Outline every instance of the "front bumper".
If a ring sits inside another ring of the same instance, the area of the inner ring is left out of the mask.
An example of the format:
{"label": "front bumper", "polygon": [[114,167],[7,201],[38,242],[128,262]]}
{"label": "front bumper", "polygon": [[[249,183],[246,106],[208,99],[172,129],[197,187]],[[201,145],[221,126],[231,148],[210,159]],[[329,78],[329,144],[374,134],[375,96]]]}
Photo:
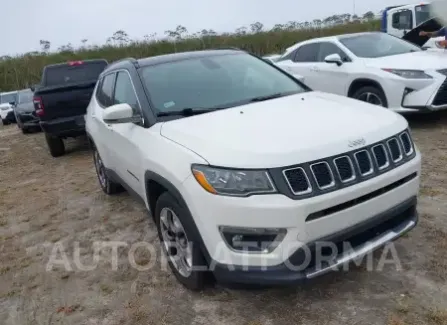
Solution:
{"label": "front bumper", "polygon": [[438,71],[427,71],[427,73],[431,75],[433,79],[410,80],[400,79],[392,78],[394,79],[385,80],[383,85],[387,97],[389,109],[401,113],[429,113],[435,111],[443,110],[447,109],[447,72],[442,73]]}
{"label": "front bumper", "polygon": [[[413,197],[363,222],[343,231],[325,238],[307,244],[305,248],[300,248],[285,262],[277,266],[261,267],[227,265],[216,263],[211,263],[211,270],[219,282],[228,283],[259,284],[266,285],[285,285],[312,279],[330,272],[340,270],[346,270],[350,262],[361,260],[368,254],[397,239],[415,227],[418,221],[416,206],[417,198]],[[331,249],[328,255],[325,247]]]}
{"label": "front bumper", "polygon": [[[345,188],[307,199],[294,200],[282,194],[268,195],[260,195],[243,198],[219,196],[211,194],[202,189],[192,175],[183,184],[181,192],[197,226],[208,255],[214,264],[219,265],[247,266],[254,267],[258,266],[275,267],[284,263],[299,249],[310,243],[329,237],[372,219],[376,216],[390,210],[413,197],[417,196],[419,190],[421,159],[419,151],[414,158],[402,165],[387,172],[366,181]],[[251,253],[236,251],[226,244],[219,230],[220,226],[254,228],[279,228],[286,229],[287,233],[277,247],[269,253]],[[312,220],[308,219],[309,215],[329,210],[338,208],[322,217]]]}
{"label": "front bumper", "polygon": [[13,112],[13,109],[11,108],[6,110],[0,109],[0,118],[3,120],[5,120],[7,116],[10,112]]}
{"label": "front bumper", "polygon": [[39,124],[39,120],[37,116],[36,116],[34,112],[16,112],[16,114],[17,116],[24,125],[25,126],[38,126]]}

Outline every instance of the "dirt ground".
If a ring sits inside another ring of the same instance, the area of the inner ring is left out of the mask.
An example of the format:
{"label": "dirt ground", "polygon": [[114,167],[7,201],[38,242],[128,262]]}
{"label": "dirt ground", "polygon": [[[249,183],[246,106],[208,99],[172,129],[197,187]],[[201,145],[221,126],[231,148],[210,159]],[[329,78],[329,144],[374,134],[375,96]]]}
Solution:
{"label": "dirt ground", "polygon": [[[92,264],[93,241],[122,241],[130,244],[142,241],[152,242],[159,248],[155,227],[145,211],[145,207],[125,193],[110,198],[100,191],[89,150],[82,139],[69,143],[69,154],[59,158],[50,157],[42,133],[23,135],[15,125],[0,126],[0,324],[9,325],[74,324],[78,325],[159,324],[240,324],[244,325],[299,324],[389,324],[398,325],[447,324],[447,113],[409,117],[415,141],[423,154],[423,174],[419,202],[420,222],[418,227],[397,242],[396,246],[402,269],[397,269],[395,265],[386,265],[383,271],[368,272],[364,267],[357,267],[348,273],[333,273],[306,284],[294,287],[255,290],[227,288],[216,286],[199,293],[187,292],[159,262],[148,271],[139,271],[129,265],[127,248],[120,248],[117,269],[113,270],[110,263],[111,250],[102,250],[98,266],[90,271],[83,270],[74,264],[75,247],[79,242],[82,265]],[[65,251],[70,269],[57,265],[51,270],[46,270],[54,247],[59,247],[59,259]],[[152,258],[146,249],[136,250],[136,263],[143,265]]]}

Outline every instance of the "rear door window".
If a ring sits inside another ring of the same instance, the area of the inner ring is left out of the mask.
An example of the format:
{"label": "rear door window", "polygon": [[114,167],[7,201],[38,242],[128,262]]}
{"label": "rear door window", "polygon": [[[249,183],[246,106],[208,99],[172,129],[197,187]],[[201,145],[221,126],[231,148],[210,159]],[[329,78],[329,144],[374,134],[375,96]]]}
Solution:
{"label": "rear door window", "polygon": [[297,48],[296,54],[293,60],[295,62],[316,62],[318,61],[318,57],[320,45],[319,43],[311,43],[313,44],[308,44],[301,46],[298,50]]}
{"label": "rear door window", "polygon": [[47,86],[52,86],[68,84],[77,83],[93,80],[96,80],[101,73],[107,65],[107,63],[102,61],[96,62],[86,62],[53,66],[46,68],[45,73],[44,84]]}

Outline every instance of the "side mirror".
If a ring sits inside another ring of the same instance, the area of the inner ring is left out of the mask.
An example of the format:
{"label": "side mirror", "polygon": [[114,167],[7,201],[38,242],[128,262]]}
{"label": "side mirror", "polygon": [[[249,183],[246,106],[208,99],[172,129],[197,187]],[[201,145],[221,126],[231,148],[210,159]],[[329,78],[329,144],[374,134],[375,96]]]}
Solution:
{"label": "side mirror", "polygon": [[103,121],[107,124],[113,124],[132,123],[136,123],[141,122],[141,116],[137,115],[134,115],[133,110],[129,104],[124,103],[122,104],[118,104],[105,108],[103,116]]}
{"label": "side mirror", "polygon": [[327,63],[334,63],[338,65],[336,66],[340,66],[344,63],[343,62],[339,54],[335,53],[333,54],[331,54],[325,57],[324,60]]}
{"label": "side mirror", "polygon": [[12,106],[15,106],[16,104],[16,102],[14,101],[12,101],[8,103]]}

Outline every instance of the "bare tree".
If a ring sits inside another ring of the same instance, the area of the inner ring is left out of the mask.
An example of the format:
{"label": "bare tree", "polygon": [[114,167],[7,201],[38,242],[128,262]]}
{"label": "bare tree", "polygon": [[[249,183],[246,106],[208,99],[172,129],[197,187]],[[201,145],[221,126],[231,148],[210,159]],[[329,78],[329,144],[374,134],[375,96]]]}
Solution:
{"label": "bare tree", "polygon": [[363,18],[369,20],[373,19],[375,15],[374,14],[372,11],[370,11],[366,12],[363,16]]}
{"label": "bare tree", "polygon": [[51,43],[49,41],[45,40],[40,40],[40,45],[42,49],[42,53],[43,52],[47,53],[50,49]]}
{"label": "bare tree", "polygon": [[252,33],[257,33],[261,32],[263,28],[263,24],[259,22],[256,22],[250,25],[250,29]]}
{"label": "bare tree", "polygon": [[119,30],[115,32],[110,39],[115,45],[123,46],[129,43],[130,41],[130,39],[127,33],[123,30]]}
{"label": "bare tree", "polygon": [[59,52],[73,52],[73,47],[71,43],[68,43],[68,44],[60,46],[58,49]]}

